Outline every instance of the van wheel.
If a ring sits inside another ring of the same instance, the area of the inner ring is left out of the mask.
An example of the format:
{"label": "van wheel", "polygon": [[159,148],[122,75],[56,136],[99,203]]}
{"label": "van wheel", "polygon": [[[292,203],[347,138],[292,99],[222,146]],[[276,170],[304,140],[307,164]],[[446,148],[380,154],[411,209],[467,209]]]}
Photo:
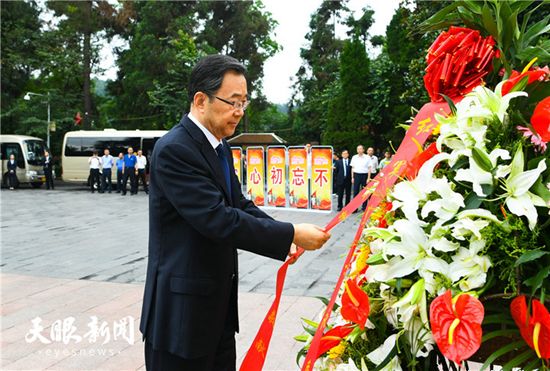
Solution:
{"label": "van wheel", "polygon": [[41,182],[34,182],[36,183],[31,183],[31,187],[36,189],[41,187],[43,183]]}

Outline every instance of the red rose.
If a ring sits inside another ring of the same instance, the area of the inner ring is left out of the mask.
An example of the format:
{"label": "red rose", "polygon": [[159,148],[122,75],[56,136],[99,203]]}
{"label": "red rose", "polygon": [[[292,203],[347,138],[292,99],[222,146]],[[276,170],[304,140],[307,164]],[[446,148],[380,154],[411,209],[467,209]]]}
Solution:
{"label": "red rose", "polygon": [[494,49],[495,41],[491,36],[484,38],[480,35],[479,31],[466,28],[451,26],[448,31],[442,32],[428,50],[426,73],[424,77],[425,86],[433,102],[443,102],[444,98],[439,94],[444,94],[452,98],[460,97],[468,93],[481,83],[483,78],[492,70],[492,59],[499,56],[499,51]]}

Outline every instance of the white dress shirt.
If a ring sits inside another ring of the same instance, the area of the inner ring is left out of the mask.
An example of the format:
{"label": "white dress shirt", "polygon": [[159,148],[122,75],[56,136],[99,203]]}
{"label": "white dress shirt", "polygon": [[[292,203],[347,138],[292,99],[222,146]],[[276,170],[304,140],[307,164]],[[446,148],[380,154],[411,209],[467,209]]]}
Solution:
{"label": "white dress shirt", "polygon": [[90,169],[100,169],[100,158],[96,156],[93,156],[89,158]]}
{"label": "white dress shirt", "polygon": [[146,167],[147,161],[146,157],[142,155],[142,156],[137,155],[136,157],[137,161],[137,168],[140,169],[145,169]]}
{"label": "white dress shirt", "polygon": [[188,113],[188,117],[192,122],[198,126],[200,130],[204,133],[209,142],[213,148],[215,150],[222,142],[215,137],[210,131],[195,118],[192,114],[193,113]]}
{"label": "white dress shirt", "polygon": [[378,158],[374,155],[369,157],[367,154],[367,158],[369,159],[368,165],[368,169],[371,174],[376,174],[378,167]]}
{"label": "white dress shirt", "polygon": [[359,174],[367,174],[368,172],[369,159],[367,155],[364,154],[360,156],[357,154],[352,157],[351,164],[352,169],[353,167],[353,172]]}

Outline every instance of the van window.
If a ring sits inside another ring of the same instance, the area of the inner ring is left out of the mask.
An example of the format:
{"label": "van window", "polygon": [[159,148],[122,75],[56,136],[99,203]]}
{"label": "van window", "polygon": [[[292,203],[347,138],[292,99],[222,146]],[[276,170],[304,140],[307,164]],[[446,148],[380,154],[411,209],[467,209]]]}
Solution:
{"label": "van window", "polygon": [[22,152],[21,147],[19,143],[1,143],[1,152],[2,160],[9,160],[9,155],[14,154],[16,162],[18,167],[24,169],[25,167],[25,161]]}
{"label": "van window", "polygon": [[44,153],[45,149],[44,142],[40,140],[25,140],[24,142],[26,146],[27,156],[27,162],[32,165],[41,165],[44,163],[45,159]]}
{"label": "van window", "polygon": [[73,137],[69,137],[66,142],[65,151],[65,156],[71,157],[87,157],[91,156],[94,150],[97,150],[100,156],[103,155],[104,149],[109,149],[112,156],[117,156],[119,152],[127,153],[127,148],[131,146],[136,151],[140,146],[141,138],[137,137],[124,137],[120,138],[106,137],[79,137],[81,138]]}

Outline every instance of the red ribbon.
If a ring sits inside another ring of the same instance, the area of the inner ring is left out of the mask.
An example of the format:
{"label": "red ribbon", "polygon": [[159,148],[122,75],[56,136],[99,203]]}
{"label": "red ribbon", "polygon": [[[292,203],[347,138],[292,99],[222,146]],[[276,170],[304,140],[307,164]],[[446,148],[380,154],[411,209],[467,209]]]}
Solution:
{"label": "red ribbon", "polygon": [[[438,125],[434,118],[434,113],[449,113],[448,103],[430,103],[424,105],[415,118],[398,150],[389,164],[338,214],[325,227],[325,231],[329,231],[345,219],[368,200],[367,208],[361,219],[359,226],[347,255],[335,288],[314,336],[302,368],[303,371],[311,371],[317,356],[321,338],[325,329],[343,281],[350,267],[352,258],[366,223],[373,211],[384,199],[391,186],[400,178],[407,168],[408,163],[422,150],[422,145]],[[240,367],[240,371],[260,371],[264,364],[274,327],[286,275],[289,264],[295,260],[305,252],[299,247],[297,253],[283,264],[277,272],[276,293],[274,301],[262,323],[260,328]]]}

